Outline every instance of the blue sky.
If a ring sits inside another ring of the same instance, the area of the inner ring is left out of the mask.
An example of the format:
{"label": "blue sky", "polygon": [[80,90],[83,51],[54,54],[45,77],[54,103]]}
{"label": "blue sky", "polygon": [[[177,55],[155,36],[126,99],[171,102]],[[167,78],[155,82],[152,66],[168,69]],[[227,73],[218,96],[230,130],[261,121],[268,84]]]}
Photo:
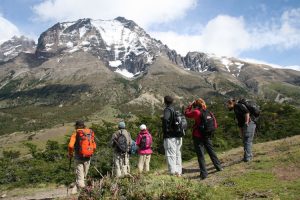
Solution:
{"label": "blue sky", "polygon": [[216,55],[251,59],[284,66],[294,66],[300,70],[300,24],[300,0],[294,0],[109,0],[1,0],[0,9],[0,43],[15,35],[25,35],[36,40],[41,33],[57,22],[74,21],[80,18],[107,19],[112,19],[118,16],[123,16],[136,22],[155,38],[159,39],[170,47],[184,55],[189,51],[198,51],[216,54]]}

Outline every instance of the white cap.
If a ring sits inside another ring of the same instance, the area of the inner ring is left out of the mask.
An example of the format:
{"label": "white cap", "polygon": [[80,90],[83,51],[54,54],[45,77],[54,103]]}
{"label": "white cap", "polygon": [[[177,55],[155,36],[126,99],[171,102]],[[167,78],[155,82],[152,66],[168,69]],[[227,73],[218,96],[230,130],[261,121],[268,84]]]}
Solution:
{"label": "white cap", "polygon": [[143,124],[140,126],[140,130],[146,130],[146,128],[147,128],[145,124]]}

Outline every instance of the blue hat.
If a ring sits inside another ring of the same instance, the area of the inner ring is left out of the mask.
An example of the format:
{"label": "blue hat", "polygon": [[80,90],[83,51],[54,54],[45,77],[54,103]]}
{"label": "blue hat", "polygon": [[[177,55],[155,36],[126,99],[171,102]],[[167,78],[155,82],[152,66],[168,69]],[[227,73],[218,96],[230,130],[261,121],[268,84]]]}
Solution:
{"label": "blue hat", "polygon": [[120,123],[119,121],[118,128],[121,129],[125,129],[125,122],[121,121]]}

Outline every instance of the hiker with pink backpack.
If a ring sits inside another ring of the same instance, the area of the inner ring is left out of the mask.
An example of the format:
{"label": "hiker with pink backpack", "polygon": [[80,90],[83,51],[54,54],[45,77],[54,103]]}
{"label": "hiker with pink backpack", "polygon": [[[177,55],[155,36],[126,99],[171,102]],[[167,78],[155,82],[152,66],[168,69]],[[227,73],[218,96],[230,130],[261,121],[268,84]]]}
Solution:
{"label": "hiker with pink backpack", "polygon": [[144,124],[143,123],[140,127],[140,131],[138,135],[136,140],[136,144],[138,147],[139,160],[138,165],[138,169],[141,174],[144,171],[148,172],[150,168],[150,162],[152,151],[151,147],[152,143],[152,136],[147,129],[146,125]]}

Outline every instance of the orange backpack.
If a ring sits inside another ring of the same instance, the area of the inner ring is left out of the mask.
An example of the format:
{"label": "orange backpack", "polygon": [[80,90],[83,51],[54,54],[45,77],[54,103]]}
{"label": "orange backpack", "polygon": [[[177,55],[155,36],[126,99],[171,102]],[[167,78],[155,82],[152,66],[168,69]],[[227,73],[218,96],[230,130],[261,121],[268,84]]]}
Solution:
{"label": "orange backpack", "polygon": [[92,156],[94,152],[95,146],[95,139],[94,132],[90,129],[78,129],[76,132],[76,137],[75,150],[78,154],[81,157],[88,158]]}

